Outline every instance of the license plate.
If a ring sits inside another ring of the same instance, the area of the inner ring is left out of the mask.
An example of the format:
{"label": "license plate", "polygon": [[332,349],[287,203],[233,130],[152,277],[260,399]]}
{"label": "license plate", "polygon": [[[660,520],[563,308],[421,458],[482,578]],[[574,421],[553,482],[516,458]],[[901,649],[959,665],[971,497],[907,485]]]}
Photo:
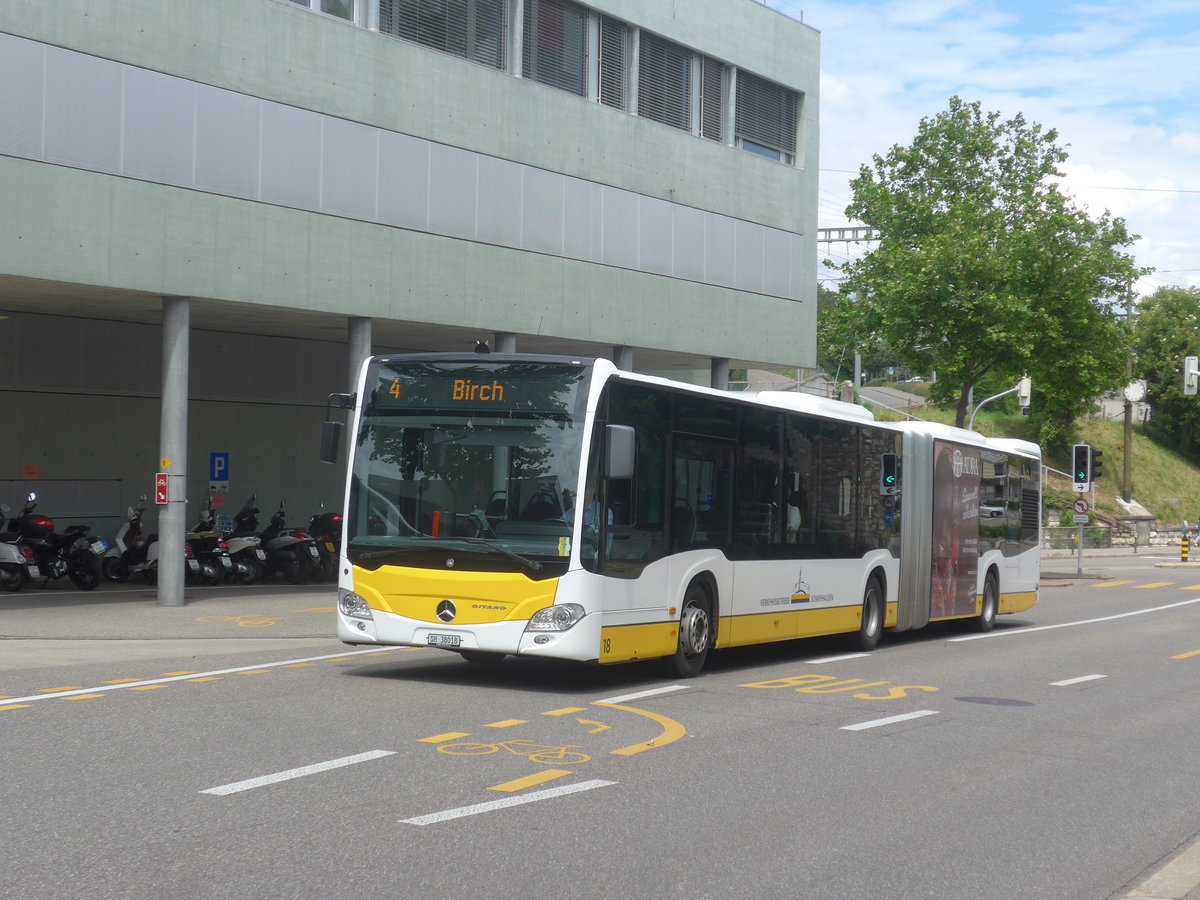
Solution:
{"label": "license plate", "polygon": [[222,556],[221,559],[222,565],[226,568],[231,568],[232,564],[231,559],[227,556]]}
{"label": "license plate", "polygon": [[441,634],[431,633],[427,635],[427,645],[441,647],[456,647],[460,646],[461,640],[461,636],[456,634]]}
{"label": "license plate", "polygon": [[309,546],[308,548],[310,555],[314,558],[319,558],[319,552],[315,546]]}
{"label": "license plate", "polygon": [[36,578],[41,577],[41,575],[39,567],[35,565],[28,565],[28,573],[31,578]]}
{"label": "license plate", "polygon": [[93,541],[90,546],[93,552],[98,555],[102,555],[108,548],[108,543],[104,540],[101,539]]}
{"label": "license plate", "polygon": [[326,540],[325,545],[326,549],[331,553],[335,552],[336,548],[334,543]]}
{"label": "license plate", "polygon": [[265,562],[267,558],[267,555],[265,551],[261,549],[256,549],[255,553],[258,559]]}
{"label": "license plate", "polygon": [[198,561],[194,559],[188,559],[187,562],[189,568],[194,571],[198,571],[199,567]]}

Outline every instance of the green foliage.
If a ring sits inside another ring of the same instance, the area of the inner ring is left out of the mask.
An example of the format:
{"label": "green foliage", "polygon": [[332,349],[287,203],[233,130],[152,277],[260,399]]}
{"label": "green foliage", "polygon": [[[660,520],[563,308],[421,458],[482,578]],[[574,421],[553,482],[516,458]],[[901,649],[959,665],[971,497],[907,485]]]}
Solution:
{"label": "green foliage", "polygon": [[876,250],[838,267],[845,273],[842,292],[857,299],[831,306],[819,326],[826,347],[887,347],[910,371],[939,373],[932,399],[956,405],[955,424],[965,425],[969,391],[991,383],[1011,387],[1025,372],[1033,377],[1035,421],[1043,444],[1060,447],[1068,440],[1075,417],[1099,394],[1123,381],[1128,336],[1114,304],[1139,272],[1120,248],[1133,242],[1122,221],[1105,214],[1095,221],[1076,208],[1054,183],[1067,153],[1056,143],[1057,134],[1016,116],[1008,121],[953,96],[946,112],[923,120],[910,147],[895,147],[860,169],[847,215],[874,228],[881,237]]}
{"label": "green foliage", "polygon": [[1161,288],[1151,296],[1141,300],[1133,332],[1133,345],[1136,356],[1134,375],[1147,381],[1147,402],[1153,406],[1153,416],[1147,427],[1148,433],[1161,442],[1184,451],[1196,451],[1200,409],[1200,398],[1184,396],[1182,392],[1182,365],[1184,356],[1200,353],[1200,289]]}

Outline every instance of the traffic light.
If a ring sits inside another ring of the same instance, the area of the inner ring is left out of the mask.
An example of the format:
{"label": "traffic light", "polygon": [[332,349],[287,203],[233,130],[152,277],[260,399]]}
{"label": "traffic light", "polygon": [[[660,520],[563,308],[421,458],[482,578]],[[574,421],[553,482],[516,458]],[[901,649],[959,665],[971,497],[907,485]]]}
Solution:
{"label": "traffic light", "polygon": [[1090,476],[1091,482],[1099,479],[1102,475],[1102,461],[1103,451],[1093,448],[1092,447],[1090,455]]}
{"label": "traffic light", "polygon": [[1091,480],[1091,470],[1092,450],[1088,444],[1074,444],[1073,449],[1073,457],[1072,480],[1074,486],[1087,486]]}
{"label": "traffic light", "polygon": [[897,480],[897,455],[893,453],[883,453],[881,459],[880,495],[896,495],[898,485]]}

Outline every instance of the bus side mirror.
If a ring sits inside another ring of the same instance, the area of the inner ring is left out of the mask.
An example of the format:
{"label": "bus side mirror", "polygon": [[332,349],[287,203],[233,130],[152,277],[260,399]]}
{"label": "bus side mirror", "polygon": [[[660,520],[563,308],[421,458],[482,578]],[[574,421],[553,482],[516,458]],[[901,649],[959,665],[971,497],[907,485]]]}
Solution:
{"label": "bus side mirror", "polygon": [[333,464],[338,461],[343,423],[331,420],[327,420],[323,423],[321,435],[320,454],[320,461]]}
{"label": "bus side mirror", "polygon": [[628,479],[633,477],[636,454],[635,430],[632,426],[618,425],[606,425],[606,466],[605,477],[611,479]]}

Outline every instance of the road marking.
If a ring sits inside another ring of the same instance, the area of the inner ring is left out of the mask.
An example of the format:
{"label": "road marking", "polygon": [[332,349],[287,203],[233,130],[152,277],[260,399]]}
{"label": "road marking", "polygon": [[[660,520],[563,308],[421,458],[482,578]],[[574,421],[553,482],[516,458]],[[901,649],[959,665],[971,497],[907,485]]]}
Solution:
{"label": "road marking", "polygon": [[1093,585],[1097,588],[1108,588],[1126,585],[1133,583],[1132,580],[1115,580],[1111,581],[1103,582]]}
{"label": "road marking", "polygon": [[351,765],[387,756],[394,755],[396,751],[376,750],[301,767],[200,791],[201,794],[226,795]]}
{"label": "road marking", "polygon": [[871,654],[865,653],[857,652],[853,653],[840,655],[814,659],[805,661],[807,664],[818,665],[866,657]]}
{"label": "road marking", "polygon": [[64,699],[69,701],[73,701],[103,698],[105,694],[85,694],[81,695],[75,695]]}
{"label": "road marking", "polygon": [[499,792],[515,792],[572,774],[571,770],[548,769],[538,773],[491,787],[487,790]]}
{"label": "road marking", "polygon": [[528,724],[527,720],[513,719],[508,719],[487,724],[483,727],[496,728],[507,728],[522,724]]}
{"label": "road marking", "polygon": [[30,704],[9,704],[7,705],[0,706],[0,711],[4,711],[25,708],[30,708]]}
{"label": "road marking", "polygon": [[985,633],[948,638],[948,642],[959,642],[999,637],[1036,632],[1107,622],[1134,616],[1167,610],[1193,604],[1200,603],[1200,598],[1194,598],[1189,600],[1157,607],[1142,609],[1109,616],[1043,626],[1038,626],[1001,630]]}
{"label": "road marking", "polygon": [[915,712],[893,716],[889,717],[841,727],[841,730],[859,731],[923,717],[938,714],[940,711],[928,710],[920,710]]}
{"label": "road marking", "polygon": [[441,743],[447,741],[470,736],[470,733],[456,732],[452,732],[419,739],[419,742],[434,743]]}
{"label": "road marking", "polygon": [[542,715],[547,716],[558,716],[567,715],[580,712],[584,712],[586,708],[580,707],[568,707],[544,712]]}
{"label": "road marking", "polygon": [[1093,674],[1089,675],[1062,680],[1050,683],[1050,686],[1068,686],[1091,681],[1105,678],[1106,676],[1102,674]]}
{"label": "road marking", "polygon": [[1169,658],[1174,659],[1183,659],[1192,657],[1200,655],[1200,650],[1195,650],[1175,655]]}
{"label": "road marking", "polygon": [[1183,586],[1179,590],[1186,590],[1190,591],[1195,590],[1200,590],[1200,584],[1197,585]]}
{"label": "road marking", "polygon": [[600,704],[620,704],[625,702],[677,691],[688,689],[689,685],[673,685],[664,687],[621,696],[604,699],[592,702]]}
{"label": "road marking", "polygon": [[1160,582],[1153,582],[1139,585],[1134,589],[1149,589],[1170,586],[1176,583],[1174,582],[1168,582],[1162,581]]}
{"label": "road marking", "polygon": [[686,734],[686,730],[682,724],[670,718],[651,712],[613,703],[608,701],[594,701],[593,705],[629,712],[646,717],[658,723],[663,729],[662,733],[656,738],[611,751],[610,754],[628,756],[673,743]]}
{"label": "road marking", "polygon": [[554,798],[616,784],[616,782],[597,779],[497,800],[457,808],[435,813],[399,820],[400,823],[423,826],[494,811],[520,805]]}
{"label": "road marking", "polygon": [[[112,683],[86,688],[62,688],[50,689],[26,697],[10,698],[18,702],[46,699],[56,699],[78,694],[91,693],[97,691],[123,690],[133,687],[174,682],[184,680],[197,680],[197,676],[188,674],[132,682]],[[212,677],[235,673],[250,672],[288,666],[303,662],[315,662],[345,658],[345,653],[335,656],[323,656],[242,667],[211,671],[196,674],[205,677]],[[355,655],[369,653],[379,653],[375,651],[357,651]]]}

